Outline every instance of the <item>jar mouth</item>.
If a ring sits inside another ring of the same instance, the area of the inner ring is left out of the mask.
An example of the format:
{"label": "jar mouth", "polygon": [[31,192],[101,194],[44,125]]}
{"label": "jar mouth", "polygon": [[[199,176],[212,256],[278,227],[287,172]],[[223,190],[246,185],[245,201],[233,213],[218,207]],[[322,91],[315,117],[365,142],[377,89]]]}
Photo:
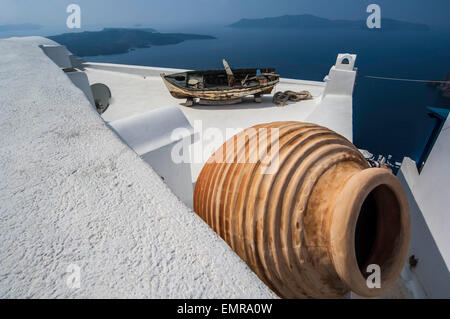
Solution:
{"label": "jar mouth", "polygon": [[[407,256],[410,238],[410,225],[409,210],[406,196],[400,183],[389,170],[377,168],[369,168],[354,175],[345,185],[336,202],[330,229],[330,247],[334,266],[339,276],[352,291],[364,297],[374,297],[380,295],[391,287],[399,277]],[[378,282],[376,276],[371,276],[375,271],[379,271]]]}

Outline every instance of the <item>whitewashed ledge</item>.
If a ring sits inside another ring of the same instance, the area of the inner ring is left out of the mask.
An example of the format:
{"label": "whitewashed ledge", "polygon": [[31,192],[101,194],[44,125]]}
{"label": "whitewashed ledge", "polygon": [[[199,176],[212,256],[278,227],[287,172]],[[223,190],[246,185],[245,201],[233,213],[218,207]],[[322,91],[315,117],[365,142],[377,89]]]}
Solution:
{"label": "whitewashed ledge", "polygon": [[[176,198],[150,167],[116,137],[92,108],[85,96],[37,45],[49,41],[40,37],[26,40],[0,40],[0,149],[0,298],[111,298],[270,298],[275,296],[247,267],[220,238],[190,210]],[[80,288],[70,288],[67,284],[67,266],[75,264],[81,268]]]}

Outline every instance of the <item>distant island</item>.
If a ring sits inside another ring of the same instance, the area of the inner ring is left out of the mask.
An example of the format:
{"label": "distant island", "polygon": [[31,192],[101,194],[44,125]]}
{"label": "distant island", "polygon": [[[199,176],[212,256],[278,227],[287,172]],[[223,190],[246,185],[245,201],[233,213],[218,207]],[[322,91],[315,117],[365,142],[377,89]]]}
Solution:
{"label": "distant island", "polygon": [[[239,21],[228,26],[230,27],[239,28],[279,28],[312,29],[365,29],[369,30],[366,25],[366,20],[332,20],[307,14],[301,15],[287,15],[276,17],[270,17],[258,19],[242,19]],[[400,21],[386,18],[382,18],[381,23],[381,30],[386,30],[390,31],[397,30],[420,31],[428,31],[429,29],[428,25]]]}
{"label": "distant island", "polygon": [[187,40],[202,40],[215,39],[215,37],[204,35],[176,33],[160,33],[150,28],[140,28],[136,29],[120,28],[105,28],[101,31],[88,31],[77,33],[68,33],[52,36],[48,36],[48,38],[66,46],[73,54],[80,56],[92,56],[118,54],[125,53],[132,49],[141,48],[147,48],[153,46],[160,46],[164,45],[177,44]]}
{"label": "distant island", "polygon": [[0,32],[9,31],[20,31],[37,30],[42,28],[42,26],[41,25],[33,24],[25,23],[27,24],[10,24],[0,25]]}

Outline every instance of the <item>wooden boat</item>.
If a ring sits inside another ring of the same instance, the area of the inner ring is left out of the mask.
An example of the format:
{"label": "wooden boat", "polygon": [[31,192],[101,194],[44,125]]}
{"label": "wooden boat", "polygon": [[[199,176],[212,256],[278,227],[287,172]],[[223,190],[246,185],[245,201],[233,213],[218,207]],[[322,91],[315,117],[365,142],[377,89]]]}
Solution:
{"label": "wooden boat", "polygon": [[222,104],[233,104],[241,102],[243,97],[253,95],[256,102],[261,102],[261,96],[265,94],[270,94],[275,86],[279,81],[279,75],[275,73],[275,69],[271,68],[265,68],[259,69],[255,68],[245,69],[230,69],[228,65],[224,59],[225,70],[219,70],[189,71],[167,75],[162,72],[161,76],[171,95],[178,99],[187,99],[186,105],[191,106],[199,99],[198,103],[207,105]]}

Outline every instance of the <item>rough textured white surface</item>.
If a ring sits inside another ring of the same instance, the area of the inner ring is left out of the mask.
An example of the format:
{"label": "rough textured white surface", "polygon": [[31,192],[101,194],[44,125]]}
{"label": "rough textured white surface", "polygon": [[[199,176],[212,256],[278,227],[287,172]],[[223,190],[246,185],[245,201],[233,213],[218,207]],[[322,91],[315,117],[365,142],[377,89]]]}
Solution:
{"label": "rough textured white surface", "polygon": [[[27,42],[0,40],[0,150],[0,297],[155,297],[236,297],[265,298],[274,296],[215,233],[176,198],[148,165],[118,139],[91,107],[83,93],[75,87],[67,77],[36,45],[39,39]],[[81,289],[69,289],[66,284],[67,268],[71,263],[81,266]]]}
{"label": "rough textured white surface", "polygon": [[37,46],[42,45],[59,45],[58,43],[50,39],[38,36],[29,36],[27,37],[13,37],[6,39],[9,41],[13,41],[21,43],[26,43]]}

